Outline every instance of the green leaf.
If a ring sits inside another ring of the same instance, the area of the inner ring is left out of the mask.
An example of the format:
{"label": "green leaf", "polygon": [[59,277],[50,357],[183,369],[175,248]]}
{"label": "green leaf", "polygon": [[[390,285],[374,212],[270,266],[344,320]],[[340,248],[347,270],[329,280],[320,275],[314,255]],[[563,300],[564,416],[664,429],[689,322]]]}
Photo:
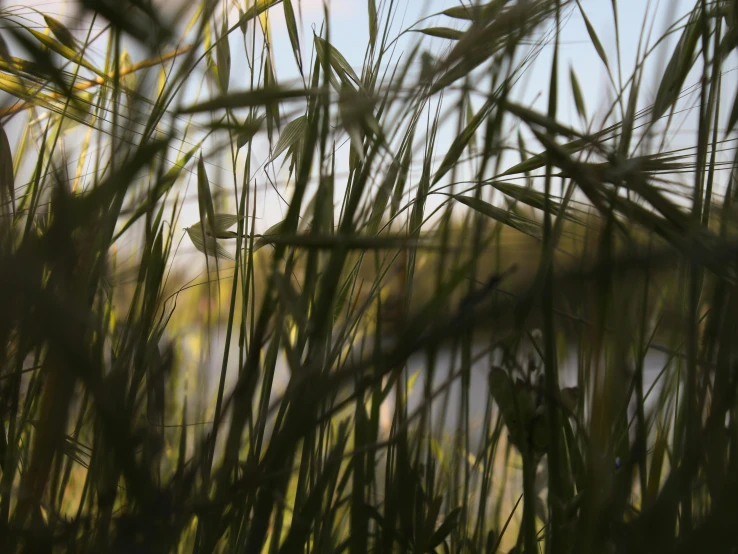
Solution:
{"label": "green leaf", "polygon": [[351,85],[344,81],[340,86],[338,107],[342,125],[349,135],[352,149],[352,155],[364,160],[364,140],[365,136],[377,137],[380,141],[384,139],[382,130],[374,115],[374,100],[362,91],[357,91]]}
{"label": "green leaf", "polygon": [[7,63],[11,63],[12,61],[7,44],[4,38],[0,34],[0,60],[4,61]]}
{"label": "green leaf", "polygon": [[279,554],[288,554],[303,551],[308,543],[313,522],[330,508],[323,505],[326,491],[330,490],[337,479],[348,438],[347,421],[342,421],[339,427],[336,437],[333,441],[335,445],[330,453],[325,458],[321,465],[322,471],[313,484],[309,494],[299,508],[299,512],[293,517],[292,524],[279,550]]}
{"label": "green leaf", "polygon": [[302,71],[302,61],[299,37],[297,22],[291,0],[283,0],[283,9],[288,33],[294,56],[301,73]]}
{"label": "green leaf", "polygon": [[173,166],[164,174],[156,185],[153,195],[135,211],[134,215],[130,218],[116,234],[112,242],[114,242],[133,225],[134,222],[149,211],[154,204],[165,194],[170,190],[186,165],[191,159],[202,143],[198,143],[177,160]]}
{"label": "green leaf", "polygon": [[226,214],[218,213],[214,214],[213,223],[216,233],[224,231],[236,224],[240,220],[244,219],[244,216],[239,216],[236,214]]}
{"label": "green leaf", "polygon": [[452,28],[442,27],[432,27],[424,29],[417,30],[413,30],[414,32],[418,32],[429,36],[441,38],[454,40],[458,40],[465,34],[464,31],[457,30]]}
{"label": "green leaf", "polygon": [[[532,188],[515,185],[511,183],[496,181],[491,181],[491,185],[505,194],[524,204],[540,210],[544,210],[545,204],[545,194]],[[549,202],[549,207],[552,214],[557,215],[560,213],[561,204],[551,199]],[[563,216],[570,221],[583,225],[584,223],[581,219],[565,211]]]}
{"label": "green leaf", "polygon": [[[281,122],[279,106],[277,103],[271,102],[265,103],[267,129],[269,140],[271,144],[274,128],[281,128]],[[278,87],[271,56],[267,56],[264,62],[263,75],[264,88],[271,88]]]}
{"label": "green leaf", "polygon": [[77,49],[76,41],[68,28],[56,19],[48,15],[44,14],[43,16],[44,20],[52,33],[61,44],[73,50]]}
{"label": "green leaf", "polygon": [[701,35],[701,27],[698,23],[697,15],[693,14],[691,19],[686,25],[682,34],[662,77],[653,107],[652,120],[654,121],[661,117],[668,108],[676,103],[678,99],[685,81],[696,59],[696,51]]}
{"label": "green leaf", "polygon": [[[162,229],[158,229],[149,258],[146,274],[145,299],[144,303],[147,308],[148,316],[153,318],[153,313],[155,309],[163,275],[166,267],[166,260],[163,253],[163,236]],[[157,348],[155,353],[159,353]]]}
{"label": "green leaf", "polygon": [[285,101],[302,100],[323,93],[320,89],[315,90],[282,88],[277,86],[270,86],[262,88],[243,92],[231,93],[180,109],[179,113],[188,114],[225,109],[231,109],[274,105]]}
{"label": "green leaf", "polygon": [[375,234],[377,231],[382,218],[386,213],[386,207],[393,190],[399,174],[401,166],[400,161],[395,158],[390,165],[380,186],[374,201],[370,218],[369,231],[370,234]]}
{"label": "green leaf", "polygon": [[255,250],[267,244],[280,245],[301,248],[331,250],[338,247],[348,250],[380,250],[385,249],[392,250],[404,248],[422,249],[427,248],[438,249],[442,247],[439,243],[421,242],[414,238],[403,235],[383,235],[374,237],[362,235],[318,234],[283,234],[274,229],[270,229],[260,236],[256,242]]}
{"label": "green leaf", "polygon": [[505,7],[502,17],[490,6],[480,13],[479,20],[475,22],[439,64],[437,71],[440,76],[428,93],[434,94],[469,74],[475,69],[504,51],[508,52],[520,42],[525,34],[544,22],[556,11],[556,2],[537,0],[537,1],[511,3]]}
{"label": "green leaf", "polygon": [[24,82],[14,75],[10,75],[0,72],[0,90],[36,106],[43,107],[58,112],[58,108],[52,102],[54,101],[49,96],[40,92],[35,92],[27,88]]}
{"label": "green leaf", "polygon": [[583,9],[579,1],[577,0],[577,4],[581,13],[591,41],[604,65],[609,69],[609,65],[607,56],[595,30]]}
{"label": "green leaf", "polygon": [[[126,75],[123,75],[120,80],[122,86],[127,89],[131,90],[135,89],[136,83],[136,76],[135,72],[131,72]],[[126,50],[124,50],[120,57],[119,64],[121,68],[129,67],[133,65],[129,52]]]}
{"label": "green leaf", "polygon": [[547,116],[516,103],[508,100],[499,100],[500,106],[519,118],[529,125],[538,125],[550,132],[568,137],[582,137],[581,133]]}
{"label": "green leaf", "polygon": [[342,82],[346,82],[348,76],[359,86],[361,81],[351,66],[336,48],[320,37],[315,36],[316,51],[319,59],[324,63],[328,55],[331,66],[338,75]]}
{"label": "green leaf", "polygon": [[5,193],[14,207],[15,193],[13,159],[12,153],[7,135],[3,127],[0,124],[0,196],[0,204],[7,203],[4,197]]}
{"label": "green leaf", "polygon": [[[217,213],[214,214],[212,223],[216,238],[235,238],[236,234],[232,232],[228,232],[227,230],[234,225],[241,219],[244,219],[245,215],[240,217],[234,214],[227,214]],[[203,226],[203,221],[199,221],[191,227],[199,228]],[[206,226],[206,234],[209,235],[208,230]]]}
{"label": "green leaf", "polygon": [[[501,176],[508,176],[523,173],[527,173],[543,167],[548,163],[549,157],[546,152],[542,152],[524,160],[503,172]],[[567,144],[560,145],[561,149],[569,154],[573,154],[581,150],[588,144],[580,138]]]}
{"label": "green leaf", "polygon": [[[520,186],[504,182],[493,181],[489,183],[498,190],[520,202],[543,211],[545,204],[545,194],[530,188]],[[551,200],[550,203],[552,213],[557,214],[559,209],[559,205]]]}
{"label": "green leaf", "polygon": [[429,545],[431,549],[439,546],[458,525],[461,512],[461,507],[457,507],[447,514],[443,522],[436,530],[431,537]]}
{"label": "green leaf", "polygon": [[411,131],[407,138],[407,141],[401,164],[400,171],[393,193],[391,212],[391,216],[394,217],[397,213],[400,207],[400,203],[405,190],[405,186],[407,181],[412,160],[412,148],[407,145],[411,145],[414,135],[414,130]]}
{"label": "green leaf", "polygon": [[524,444],[526,439],[525,430],[525,419],[522,415],[522,409],[518,404],[518,400],[515,388],[512,380],[506,371],[501,368],[493,367],[490,372],[489,377],[489,382],[490,392],[500,411],[511,438],[511,442],[517,446]]}
{"label": "green leaf", "polygon": [[728,124],[725,133],[726,136],[734,129],[736,124],[738,121],[738,95],[737,93],[730,114]]}
{"label": "green leaf", "polygon": [[83,92],[71,97],[66,105],[66,98],[63,102],[59,102],[59,120],[63,115],[63,120],[61,126],[61,130],[65,132],[75,127],[77,123],[88,124],[91,114],[93,95],[88,92]]}
{"label": "green leaf", "polygon": [[230,77],[231,61],[231,57],[229,41],[227,19],[224,18],[222,23],[221,34],[216,45],[216,55],[217,71],[220,88],[224,93],[228,91]]}
{"label": "green leaf", "polygon": [[251,4],[251,7],[246,12],[242,12],[239,7],[240,16],[237,25],[243,26],[263,13],[273,7],[283,2],[283,0],[257,0]]}
{"label": "green leaf", "polygon": [[285,221],[280,221],[269,228],[265,231],[259,239],[255,241],[253,251],[254,253],[269,243],[270,238],[273,237],[279,236],[282,227]]}
{"label": "green leaf", "polygon": [[664,463],[664,457],[667,447],[667,436],[659,429],[657,433],[652,455],[650,468],[648,474],[647,489],[644,500],[650,506],[657,498],[661,484],[661,475]]}
{"label": "green leaf", "polygon": [[307,116],[300,116],[286,125],[283,130],[275,147],[270,160],[276,159],[283,152],[297,143],[303,136],[308,124]]}
{"label": "green leaf", "polygon": [[186,231],[193,244],[199,251],[208,255],[229,260],[233,260],[233,256],[221,245],[217,242],[215,238],[210,236],[203,238],[201,230],[195,227],[188,227]]}
{"label": "green leaf", "polygon": [[265,119],[265,115],[259,116],[253,115],[246,120],[237,136],[237,147],[240,149],[259,131]]}
{"label": "green leaf", "polygon": [[[214,207],[208,179],[203,159],[201,155],[198,161],[197,173],[198,195],[198,205],[201,219],[200,226],[204,235],[216,236]],[[208,244],[206,240],[203,245],[207,248]]]}
{"label": "green leaf", "polygon": [[465,5],[455,6],[442,11],[442,14],[452,18],[473,21],[477,19],[484,12],[490,11],[488,12],[496,11],[503,7],[507,0],[496,0],[486,4],[478,5],[474,2],[472,2],[473,5]]}
{"label": "green leaf", "polygon": [[435,175],[432,184],[436,184],[451,168],[455,166],[462,153],[473,137],[480,125],[488,115],[492,107],[492,101],[488,100],[484,104],[473,118],[469,122],[464,129],[454,140]]}
{"label": "green leaf", "polygon": [[526,144],[521,131],[518,127],[517,137],[518,147],[518,151],[522,162],[524,162],[528,159],[527,152]]}
{"label": "green leaf", "polygon": [[177,464],[177,475],[182,475],[184,470],[186,458],[187,446],[187,434],[188,430],[186,425],[187,409],[187,395],[185,394],[183,402],[182,413],[180,422],[181,426],[180,431],[180,435]]}
{"label": "green leaf", "polygon": [[159,9],[147,1],[137,0],[82,0],[79,4],[110,21],[113,27],[130,35],[150,48],[155,51],[161,46],[171,40],[173,33],[172,29],[163,23],[162,18],[158,16]]}
{"label": "green leaf", "polygon": [[376,0],[368,0],[368,15],[369,35],[371,48],[375,46],[378,30],[378,17],[376,5]]}
{"label": "green leaf", "polygon": [[70,61],[78,64],[93,72],[107,81],[111,78],[108,75],[97,68],[88,62],[73,50],[60,42],[48,36],[33,29],[27,29],[41,44]]}
{"label": "green leaf", "polygon": [[459,202],[469,207],[482,214],[532,237],[540,238],[540,229],[531,221],[523,218],[513,213],[490,204],[477,198],[468,196],[454,195],[453,198]]}
{"label": "green leaf", "polygon": [[174,184],[186,165],[192,158],[197,150],[199,150],[202,143],[200,142],[194,146],[177,160],[173,165],[162,177],[160,187],[165,191],[169,189]]}
{"label": "green leaf", "polygon": [[573,96],[576,108],[579,115],[582,119],[586,120],[587,116],[585,103],[578,80],[577,79],[573,67],[570,67],[570,78]]}

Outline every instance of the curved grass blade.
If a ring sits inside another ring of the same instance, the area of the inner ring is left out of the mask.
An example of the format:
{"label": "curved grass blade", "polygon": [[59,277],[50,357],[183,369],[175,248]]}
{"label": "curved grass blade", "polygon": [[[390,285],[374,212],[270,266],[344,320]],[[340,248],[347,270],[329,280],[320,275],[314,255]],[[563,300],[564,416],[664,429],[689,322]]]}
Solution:
{"label": "curved grass blade", "polygon": [[[198,161],[197,170],[198,200],[198,205],[201,219],[200,222],[200,228],[203,235],[208,238],[216,236],[215,219],[214,207],[210,187],[209,181],[204,163],[201,155]],[[208,241],[203,241],[203,245],[206,250],[209,245]]]}
{"label": "curved grass blade", "polygon": [[661,117],[669,107],[674,105],[678,99],[685,81],[698,56],[697,49],[701,35],[700,10],[698,9],[693,13],[682,34],[662,77],[653,107],[652,120],[655,121]]}
{"label": "curved grass blade", "polygon": [[579,0],[576,0],[581,14],[591,41],[598,55],[608,70],[609,70],[609,62],[606,53],[596,32],[589,19],[583,9]]}
{"label": "curved grass blade", "polygon": [[56,40],[34,29],[29,28],[28,30],[41,44],[70,61],[76,63],[93,72],[103,79],[108,80],[109,76],[104,72],[100,70],[86,60],[79,54],[67,46]]}
{"label": "curved grass blade", "polygon": [[227,18],[222,21],[221,34],[216,44],[216,59],[218,79],[220,87],[224,93],[228,91],[230,78],[231,64],[231,54],[230,50],[228,29],[227,22]]}
{"label": "curved grass blade", "polygon": [[303,69],[300,42],[297,23],[291,0],[283,0],[283,7],[286,25],[295,60],[298,66],[300,73],[302,73]]}
{"label": "curved grass blade", "polygon": [[460,30],[444,27],[433,27],[429,28],[414,30],[412,31],[434,37],[453,40],[458,40],[462,38],[465,32]]}
{"label": "curved grass blade", "polygon": [[442,14],[455,19],[459,19],[471,21],[477,20],[485,11],[490,12],[496,12],[502,8],[507,1],[508,0],[495,0],[486,4],[477,4],[473,2],[468,5],[455,6],[444,10],[440,13]]}
{"label": "curved grass blade", "polygon": [[[235,214],[231,214],[215,213],[212,220],[213,227],[216,238],[236,238],[237,236],[235,232],[227,231],[230,228],[241,220],[245,219],[245,216],[239,216]],[[195,228],[199,228],[203,225],[203,221],[199,221],[191,226]]]}
{"label": "curved grass blade", "polygon": [[0,204],[5,205],[6,203],[5,196],[10,199],[10,203],[14,212],[15,209],[15,186],[14,177],[13,158],[11,149],[7,135],[3,126],[0,125]]}
{"label": "curved grass blade", "polygon": [[361,84],[360,79],[351,66],[343,56],[336,48],[320,37],[315,36],[315,42],[317,55],[321,62],[325,62],[327,56],[329,56],[331,66],[342,81],[346,82],[349,77],[357,86]]}
{"label": "curved grass blade", "polygon": [[541,233],[539,227],[531,221],[523,218],[518,215],[495,206],[475,197],[464,196],[460,195],[451,196],[457,201],[488,217],[513,228],[523,233],[536,238],[541,238]]}
{"label": "curved grass blade", "polygon": [[273,161],[275,159],[286,150],[292,147],[304,136],[308,123],[307,116],[300,116],[286,125],[281,133],[270,159]]}
{"label": "curved grass blade", "polygon": [[573,67],[570,67],[570,80],[572,89],[572,93],[574,98],[575,106],[579,115],[583,120],[587,120],[586,104],[577,78]]}
{"label": "curved grass blade", "polygon": [[134,212],[134,214],[115,235],[112,241],[113,243],[123,234],[142,216],[147,213],[156,202],[165,194],[170,190],[185,167],[200,147],[202,143],[198,143],[181,157],[174,164],[161,178],[154,189],[153,195]]}
{"label": "curved grass blade", "polygon": [[186,231],[195,248],[206,255],[233,261],[233,256],[221,245],[217,242],[215,238],[211,236],[204,237],[201,230],[193,226],[186,229]]}
{"label": "curved grass blade", "polygon": [[368,14],[368,18],[369,34],[370,46],[374,49],[378,32],[378,17],[376,4],[376,0],[367,0]]}
{"label": "curved grass blade", "polygon": [[489,114],[493,104],[492,100],[487,100],[474,117],[469,122],[460,134],[454,140],[444,158],[433,179],[432,184],[436,184],[444,175],[456,165],[464,150],[468,145],[481,124]]}
{"label": "curved grass blade", "polygon": [[289,101],[309,99],[325,93],[322,89],[289,89],[276,86],[271,86],[249,91],[231,93],[180,109],[179,114],[190,114],[203,112],[262,106],[269,106]]}
{"label": "curved grass blade", "polygon": [[52,33],[60,43],[73,50],[77,49],[77,43],[69,29],[58,20],[46,14],[43,15],[44,20]]}
{"label": "curved grass blade", "polygon": [[[520,186],[505,182],[491,181],[491,185],[505,194],[524,204],[540,210],[545,210],[545,194],[530,188]],[[560,211],[560,204],[549,199],[549,208],[554,215],[558,215]],[[563,216],[574,222],[582,224],[582,220],[566,212]]]}

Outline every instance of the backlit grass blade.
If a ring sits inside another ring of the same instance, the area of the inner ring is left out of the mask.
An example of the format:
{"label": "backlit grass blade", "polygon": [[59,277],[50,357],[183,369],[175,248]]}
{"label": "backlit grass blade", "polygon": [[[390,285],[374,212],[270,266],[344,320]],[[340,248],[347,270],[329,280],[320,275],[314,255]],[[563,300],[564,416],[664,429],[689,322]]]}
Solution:
{"label": "backlit grass blade", "polygon": [[420,29],[414,32],[421,33],[433,37],[442,38],[446,39],[455,40],[459,40],[463,36],[464,32],[456,29],[444,27],[429,27],[431,28]]}
{"label": "backlit grass blade", "polygon": [[283,129],[271,155],[271,159],[274,160],[286,150],[295,146],[304,136],[308,123],[307,116],[301,116],[289,122]]}
{"label": "backlit grass blade", "polygon": [[283,0],[283,9],[289,37],[293,52],[294,57],[299,70],[302,72],[302,57],[300,45],[300,39],[297,25],[297,21],[291,0]]}
{"label": "backlit grass blade", "polygon": [[577,0],[577,5],[582,16],[584,22],[591,42],[600,58],[607,69],[609,70],[609,64],[607,56],[603,46],[595,30],[583,9],[579,0]]}
{"label": "backlit grass blade", "polygon": [[261,106],[268,106],[290,101],[303,100],[322,93],[320,90],[288,89],[275,86],[243,92],[235,92],[208,100],[188,107],[182,108],[180,113],[187,114],[213,111]]}

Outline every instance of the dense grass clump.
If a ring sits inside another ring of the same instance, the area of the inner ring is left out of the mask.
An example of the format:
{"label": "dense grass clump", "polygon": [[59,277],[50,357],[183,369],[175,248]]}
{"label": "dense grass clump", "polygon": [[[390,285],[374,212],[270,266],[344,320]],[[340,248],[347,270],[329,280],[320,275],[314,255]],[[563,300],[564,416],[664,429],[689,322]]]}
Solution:
{"label": "dense grass clump", "polygon": [[[0,534],[2,553],[281,553],[308,552],[729,553],[738,550],[738,257],[734,145],[738,104],[730,71],[738,43],[738,8],[733,0],[700,0],[659,34],[650,3],[642,26],[607,2],[615,50],[605,48],[587,14],[594,4],[577,0],[448,1],[438,13],[401,26],[408,3],[396,0],[351,0],[368,14],[363,63],[351,65],[332,41],[328,6],[321,26],[305,33],[301,0],[201,1],[172,6],[140,0],[82,0],[70,21],[24,6],[0,7]],[[588,97],[560,52],[578,21],[604,74],[607,99]],[[278,48],[293,54],[292,78],[278,77],[274,55]],[[545,84],[545,97],[523,101],[530,77]],[[636,58],[623,59],[620,43],[638,41]],[[284,18],[284,36],[271,32],[274,13]]]}

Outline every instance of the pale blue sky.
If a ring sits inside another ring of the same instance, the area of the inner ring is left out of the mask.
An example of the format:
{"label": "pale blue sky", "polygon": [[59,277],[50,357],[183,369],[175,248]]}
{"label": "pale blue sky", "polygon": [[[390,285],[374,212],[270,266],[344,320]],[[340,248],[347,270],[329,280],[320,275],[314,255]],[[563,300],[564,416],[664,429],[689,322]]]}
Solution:
{"label": "pale blue sky", "polygon": [[[605,69],[590,41],[584,23],[576,9],[561,31],[565,37],[561,46],[561,69],[567,69],[570,64],[575,67],[585,98],[592,104],[590,111],[596,107],[595,99],[603,98],[603,91],[608,87]],[[635,59],[644,16],[650,3],[650,14],[655,14],[656,23],[652,37],[658,37],[666,25],[688,12],[693,4],[691,0],[618,0],[623,75],[629,75]],[[355,67],[361,67],[368,36],[367,0],[334,0],[329,3],[331,16],[331,41]],[[611,0],[582,0],[582,5],[596,30],[612,64],[615,60],[616,49]],[[281,8],[277,7],[271,11],[275,40],[275,57],[278,71],[282,76],[296,75]],[[405,28],[425,15],[439,12],[445,8],[460,4],[460,0],[401,0],[399,14],[404,16],[404,21],[395,21],[395,29]],[[304,36],[309,40],[312,26],[319,28],[323,18],[322,4],[317,0],[303,0]],[[547,90],[550,57],[544,52],[533,72],[542,82],[529,82],[526,92],[531,98]],[[446,26],[464,29],[464,22],[441,16],[416,27]],[[425,44],[432,53],[439,54],[450,41],[425,37]],[[562,100],[568,100],[568,78],[563,80]],[[416,40],[420,35],[409,34],[407,40]],[[566,103],[573,111],[573,103]],[[232,44],[238,49],[238,42]]]}
{"label": "pale blue sky", "polygon": [[[589,114],[598,113],[611,104],[614,93],[603,64],[592,45],[579,12],[574,8],[565,22],[561,47],[560,70],[559,119],[567,123],[578,124],[573,100],[569,85],[569,65],[573,67],[578,77]],[[689,11],[695,0],[618,0],[622,73],[626,79],[633,69],[645,14],[648,9],[647,29],[654,21],[651,42],[662,35],[667,26]],[[368,14],[366,0],[333,0],[329,4],[331,41],[351,64],[360,69],[368,39]],[[512,95],[517,102],[545,111],[550,74],[551,48],[544,48]],[[617,59],[611,0],[582,0],[582,5],[602,41],[612,68],[616,67]],[[298,75],[287,35],[281,5],[269,10],[273,33],[274,55],[278,78],[284,82]],[[391,36],[424,16],[458,4],[460,0],[398,0],[399,7]],[[313,28],[319,31],[323,18],[323,5],[321,0],[292,0],[303,19],[303,56],[308,64]],[[248,76],[241,33],[237,31],[231,35],[230,43],[233,58],[231,90],[244,88]],[[646,71],[639,104],[642,108],[651,103],[667,60],[655,55]],[[57,16],[73,28],[81,27],[68,3],[63,1],[33,0],[24,4]],[[261,231],[282,218],[285,206],[273,190],[263,197]],[[691,116],[685,116],[681,131],[674,135],[674,146],[694,143],[695,125],[690,125]],[[464,29],[464,22],[441,16],[424,22],[417,27],[448,26]],[[227,172],[218,172],[219,163],[211,158],[209,165],[211,181],[230,187]],[[424,46],[434,55],[441,54],[450,41],[424,37]],[[181,222],[184,227],[198,219],[196,203],[190,202]],[[398,45],[398,54],[413,40],[419,40],[421,35],[409,32]],[[439,152],[453,139],[452,127],[439,138]],[[155,0],[162,6],[170,9],[176,6],[178,0]],[[732,72],[727,74],[723,83],[725,90],[732,90],[728,84],[736,82]],[[734,56],[725,65],[726,71],[732,70],[736,64]],[[673,40],[664,43],[664,51],[669,51],[677,38],[676,34]],[[376,0],[383,17],[386,0]],[[696,70],[687,81],[687,85],[697,81]],[[237,12],[234,6],[230,20],[235,21]],[[290,192],[282,190],[284,197],[289,198]],[[731,97],[724,112],[729,112]],[[133,59],[138,60],[134,46]],[[265,149],[261,154],[263,161],[266,157]],[[602,122],[598,121],[594,127],[598,129]],[[99,49],[105,49],[102,40]]]}

